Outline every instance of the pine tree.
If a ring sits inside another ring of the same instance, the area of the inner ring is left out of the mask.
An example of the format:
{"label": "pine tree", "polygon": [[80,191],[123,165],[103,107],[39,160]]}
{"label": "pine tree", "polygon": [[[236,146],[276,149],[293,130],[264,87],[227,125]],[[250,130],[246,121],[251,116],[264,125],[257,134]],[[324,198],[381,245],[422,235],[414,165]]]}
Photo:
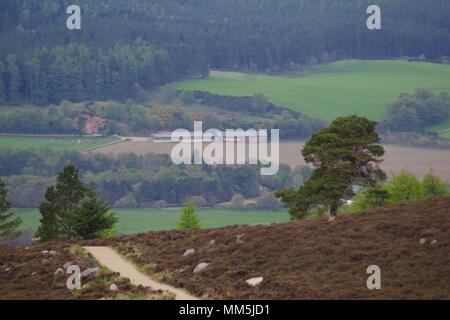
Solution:
{"label": "pine tree", "polygon": [[200,229],[201,227],[199,219],[195,209],[195,204],[192,198],[186,201],[185,205],[182,209],[182,212],[180,216],[178,224],[178,228],[182,230],[193,229]]}
{"label": "pine tree", "polygon": [[95,239],[114,235],[117,218],[115,217],[115,213],[110,211],[110,206],[94,195],[93,197],[83,201],[80,208],[72,213],[70,223],[78,239]]}
{"label": "pine tree", "polygon": [[7,190],[5,184],[0,177],[0,237],[14,237],[19,235],[21,231],[18,231],[18,227],[21,225],[22,221],[20,218],[12,219],[13,213],[8,213],[10,208],[10,204],[7,198]]}
{"label": "pine tree", "polygon": [[73,214],[79,207],[81,202],[84,198],[93,194],[93,190],[83,185],[79,177],[78,172],[74,165],[68,164],[58,175],[56,185],[48,188],[45,197],[46,200],[40,206],[41,219],[37,234],[41,239],[41,241],[46,241],[58,238],[74,238],[76,235],[70,223]]}
{"label": "pine tree", "polygon": [[298,191],[292,190],[281,190],[276,193],[287,205],[293,218],[303,217],[311,208],[318,206],[330,207],[330,216],[336,216],[339,207],[344,199],[350,198],[354,195],[353,185],[373,187],[380,181],[385,179],[386,175],[377,165],[382,161],[380,157],[384,155],[384,148],[379,144],[380,139],[375,130],[376,123],[362,117],[353,116],[339,118],[332,122],[329,127],[321,130],[312,136],[310,140],[306,143],[302,153],[307,163],[311,164],[317,168],[313,173],[311,177]]}
{"label": "pine tree", "polygon": [[60,215],[58,206],[56,204],[56,199],[57,195],[55,191],[55,187],[52,186],[47,189],[45,196],[46,201],[41,204],[39,208],[39,211],[41,215],[40,224],[36,234],[40,239],[41,242],[44,242],[52,240],[57,239],[59,235],[59,230],[57,222],[58,216]]}

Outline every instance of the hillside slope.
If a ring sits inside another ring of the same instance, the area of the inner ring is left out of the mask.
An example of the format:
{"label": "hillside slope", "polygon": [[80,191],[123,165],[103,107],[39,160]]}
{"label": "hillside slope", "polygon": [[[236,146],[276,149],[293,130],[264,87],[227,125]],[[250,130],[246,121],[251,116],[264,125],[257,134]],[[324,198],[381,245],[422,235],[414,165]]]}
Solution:
{"label": "hillside slope", "polygon": [[[48,243],[21,248],[15,248],[0,245],[0,300],[87,300],[110,299],[168,299],[169,295],[160,291],[153,291],[148,288],[133,286],[128,279],[121,278],[118,274],[100,266],[97,261],[80,248],[72,243],[62,241]],[[69,290],[66,283],[72,274],[67,274],[67,268],[71,265],[79,266],[81,272],[87,272],[81,274],[81,290]],[[116,290],[111,290],[110,286],[116,284]]]}
{"label": "hillside slope", "polygon": [[[130,236],[95,242],[95,244],[112,245],[139,265],[147,272],[173,285],[186,288],[194,294],[206,298],[233,299],[450,299],[450,197],[419,203],[381,208],[357,214],[338,217],[337,221],[329,223],[326,219],[294,222],[286,224],[245,227],[232,227],[212,230],[159,232]],[[382,274],[382,290],[369,291],[366,286],[367,268],[370,264],[380,266]],[[244,281],[254,277],[265,277],[260,287],[252,288]],[[209,263],[206,269],[193,275],[193,269],[201,262]],[[195,249],[195,253],[187,257],[182,254],[188,249]],[[425,243],[421,245],[421,239],[426,239]]]}
{"label": "hillside slope", "polygon": [[220,95],[243,96],[251,96],[259,92],[263,93],[274,103],[311,116],[333,121],[336,117],[355,114],[365,116],[374,121],[381,121],[387,117],[386,104],[394,100],[403,92],[413,93],[417,88],[425,88],[438,92],[444,91],[450,93],[450,66],[429,63],[400,61],[381,61],[369,60],[365,61],[351,60],[345,60],[323,65],[315,68],[308,74],[296,77],[289,77],[235,73],[231,75],[225,72],[213,72],[209,78],[188,80],[178,84],[178,89],[205,91]]}

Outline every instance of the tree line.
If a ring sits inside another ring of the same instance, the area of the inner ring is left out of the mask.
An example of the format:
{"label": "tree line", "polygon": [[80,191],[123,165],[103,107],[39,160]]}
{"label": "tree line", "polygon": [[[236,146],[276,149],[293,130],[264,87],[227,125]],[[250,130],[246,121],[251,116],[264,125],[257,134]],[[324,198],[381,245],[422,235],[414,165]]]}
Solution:
{"label": "tree line", "polygon": [[422,201],[430,198],[443,197],[450,195],[450,187],[430,169],[421,182],[414,174],[404,170],[397,174],[388,182],[380,184],[372,188],[364,189],[358,192],[353,200],[353,204],[343,210],[347,212],[356,212],[372,208],[380,207],[389,204],[399,204],[416,201]]}
{"label": "tree line", "polygon": [[247,198],[254,198],[260,195],[261,189],[274,190],[281,188],[300,185],[310,177],[312,171],[307,167],[292,168],[281,164],[279,172],[276,176],[260,177],[258,166],[203,166],[189,165],[179,166],[172,164],[169,156],[150,154],[140,156],[132,153],[122,154],[116,157],[99,154],[85,154],[71,151],[59,152],[47,150],[12,150],[0,148],[0,176],[3,176],[9,190],[10,200],[14,207],[37,207],[44,199],[46,187],[54,183],[56,175],[70,162],[79,169],[82,181],[92,187],[105,201],[118,208],[123,208],[179,206],[189,197],[196,198],[198,206],[213,206],[218,203],[227,202],[236,194],[240,194]]}
{"label": "tree line", "polygon": [[450,116],[450,98],[447,92],[441,92],[438,94],[426,89],[418,89],[413,93],[401,93],[398,98],[387,106],[389,118],[378,126],[379,131],[410,132],[424,132],[426,128],[440,123]]}
{"label": "tree line", "polygon": [[107,49],[93,48],[83,43],[72,43],[68,45],[59,45],[49,49],[45,46],[34,48],[32,52],[22,53],[22,57],[12,52],[4,57],[0,56],[0,104],[19,104],[27,102],[38,105],[46,105],[60,102],[64,100],[77,101],[109,99],[120,99],[133,96],[140,88],[153,89],[165,83],[173,81],[189,74],[182,70],[174,70],[166,50],[155,48],[146,42],[137,39],[134,43],[121,45],[117,44]]}

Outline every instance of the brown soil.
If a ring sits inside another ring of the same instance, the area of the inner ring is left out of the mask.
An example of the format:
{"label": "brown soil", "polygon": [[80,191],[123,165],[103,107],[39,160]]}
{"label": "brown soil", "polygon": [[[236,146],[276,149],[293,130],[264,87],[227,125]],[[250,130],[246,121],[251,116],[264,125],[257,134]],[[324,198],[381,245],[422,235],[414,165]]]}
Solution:
{"label": "brown soil", "polygon": [[[72,126],[76,129],[81,130],[79,131],[83,134],[88,135],[98,134],[101,128],[102,129],[103,128],[107,120],[97,115],[90,113],[85,112],[75,116],[72,120]],[[80,119],[84,119],[84,127],[82,128],[79,127]]]}
{"label": "brown soil", "polygon": [[[82,290],[67,290],[66,281],[70,275],[63,272],[55,275],[55,271],[62,267],[67,261],[80,267],[81,271],[98,266],[97,262],[89,255],[74,251],[71,243],[62,242],[53,242],[48,244],[30,246],[26,248],[14,249],[10,247],[0,246],[0,300],[56,300],[79,299],[87,300],[96,299],[119,299],[151,297],[160,297],[161,292],[151,292],[147,288],[132,286],[127,279],[120,278],[118,274],[103,269],[99,277],[92,275],[82,278]],[[113,292],[109,288],[112,283],[116,284],[119,290]],[[52,254],[42,252],[46,250],[56,252]]]}
{"label": "brown soil", "polygon": [[[386,153],[384,157],[384,162],[380,165],[390,177],[404,168],[412,172],[420,178],[427,174],[432,167],[435,174],[450,182],[450,150],[441,149],[406,147],[388,145],[383,147],[385,147]],[[149,153],[166,154],[170,154],[174,145],[167,143],[154,143],[150,141],[145,142],[141,141],[130,141],[97,149],[93,152],[115,156],[127,152],[132,152],[141,155]],[[296,141],[280,141],[280,162],[288,165],[294,168],[299,165],[305,165],[300,151],[304,143]]]}
{"label": "brown soil", "polygon": [[[341,216],[334,222],[329,222],[325,219],[292,222],[288,224],[232,227],[210,230],[157,232],[92,242],[93,245],[112,245],[123,254],[129,257],[147,272],[174,286],[183,287],[199,297],[223,299],[450,299],[450,198],[430,200],[426,202],[381,208],[351,215]],[[370,291],[366,288],[367,268],[371,265],[378,265],[381,269],[382,289]],[[265,277],[260,287],[252,288],[244,281],[253,277]],[[204,271],[193,275],[193,269],[201,262],[211,263]],[[195,248],[195,253],[188,257],[182,257],[185,250]],[[426,244],[419,244],[422,238],[426,239]],[[241,235],[241,241],[237,241],[237,235]],[[210,240],[216,240],[212,246]]]}

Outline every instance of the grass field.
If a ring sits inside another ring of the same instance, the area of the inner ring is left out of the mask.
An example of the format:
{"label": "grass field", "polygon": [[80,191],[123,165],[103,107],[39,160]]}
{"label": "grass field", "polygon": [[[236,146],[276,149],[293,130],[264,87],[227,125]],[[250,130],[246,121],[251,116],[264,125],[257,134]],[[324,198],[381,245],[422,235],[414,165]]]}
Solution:
{"label": "grass field", "polygon": [[386,115],[386,103],[396,99],[401,92],[412,92],[417,88],[427,88],[437,92],[444,91],[450,92],[450,66],[418,62],[396,61],[366,61],[346,60],[316,67],[308,74],[296,77],[288,77],[261,75],[256,75],[228,72],[212,72],[209,79],[190,80],[176,84],[179,89],[208,91],[217,94],[239,96],[249,96],[261,91],[268,96],[273,103],[313,116],[325,119],[332,120],[339,116],[354,114],[365,116],[373,120],[383,120]]}
{"label": "grass field", "polygon": [[29,149],[33,148],[38,149],[44,149],[48,148],[54,150],[68,150],[81,151],[94,148],[114,142],[116,139],[112,138],[90,137],[85,137],[73,136],[69,137],[63,136],[60,137],[56,136],[0,136],[0,147],[5,147],[15,149]]}
{"label": "grass field", "polygon": [[[120,210],[115,210],[119,219],[118,226],[118,232],[121,234],[132,234],[152,231],[167,230],[176,229],[178,218],[180,214],[180,210],[164,209],[122,209]],[[232,225],[245,225],[275,223],[280,223],[289,221],[289,217],[288,213],[283,211],[277,212],[265,212],[250,208],[244,208],[242,209],[205,209],[198,212],[201,222],[202,228],[214,228]],[[21,230],[31,230],[35,231],[38,225],[40,216],[37,209],[19,209],[15,216],[21,217],[23,221]]]}

